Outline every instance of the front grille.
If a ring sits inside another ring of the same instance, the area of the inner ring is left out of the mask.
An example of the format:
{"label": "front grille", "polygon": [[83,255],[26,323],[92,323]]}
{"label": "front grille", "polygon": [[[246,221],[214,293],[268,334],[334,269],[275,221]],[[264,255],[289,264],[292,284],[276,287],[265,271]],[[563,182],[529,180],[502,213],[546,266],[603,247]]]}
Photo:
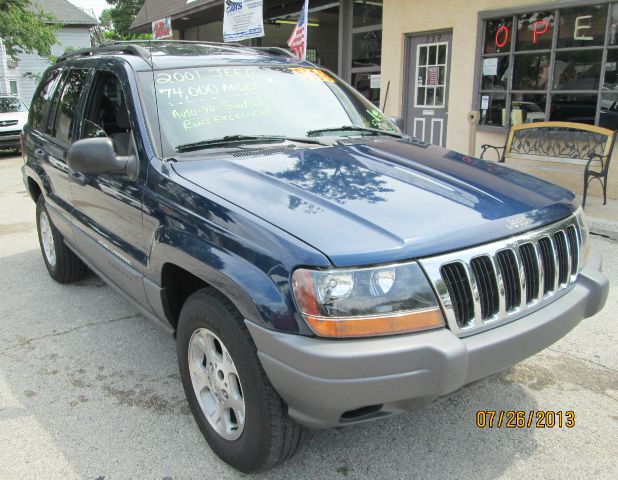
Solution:
{"label": "front grille", "polygon": [[11,136],[18,135],[22,132],[19,130],[16,130],[12,131],[0,131],[0,137],[5,136]]}
{"label": "front grille", "polygon": [[449,326],[456,334],[465,335],[514,319],[542,306],[575,281],[579,267],[579,228],[574,216],[553,225],[504,240],[461,251],[422,260],[420,262],[437,292]]}

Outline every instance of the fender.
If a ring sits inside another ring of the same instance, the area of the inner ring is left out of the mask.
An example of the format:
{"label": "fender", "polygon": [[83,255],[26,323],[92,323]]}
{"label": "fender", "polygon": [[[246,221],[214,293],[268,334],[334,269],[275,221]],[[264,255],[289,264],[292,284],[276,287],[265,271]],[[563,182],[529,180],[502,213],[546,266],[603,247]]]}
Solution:
{"label": "fender", "polygon": [[28,179],[32,179],[37,185],[42,193],[48,198],[51,187],[49,180],[47,177],[46,173],[40,164],[27,160],[25,164],[22,167],[23,180],[31,200],[36,201],[29,188]]}
{"label": "fender", "polygon": [[[292,333],[311,334],[296,311],[289,288],[291,273],[280,263],[266,273],[250,261],[223,249],[197,233],[191,233],[166,227],[162,227],[157,230],[150,257],[150,271],[157,274],[153,282],[162,286],[162,274],[164,265],[169,263],[186,270],[218,290],[231,300],[246,319],[264,327]],[[162,305],[152,305],[155,311],[163,311]],[[163,296],[158,296],[157,301],[163,304]]]}
{"label": "fender", "polygon": [[46,202],[47,210],[53,225],[57,228],[64,238],[73,239],[73,232],[71,226],[71,220],[69,212],[67,209],[68,205],[63,202],[59,203],[56,196],[53,193],[51,184],[48,176],[44,169],[39,163],[27,161],[22,168],[23,181],[30,198],[34,201],[36,201],[30,188],[28,181],[31,180],[37,185]]}

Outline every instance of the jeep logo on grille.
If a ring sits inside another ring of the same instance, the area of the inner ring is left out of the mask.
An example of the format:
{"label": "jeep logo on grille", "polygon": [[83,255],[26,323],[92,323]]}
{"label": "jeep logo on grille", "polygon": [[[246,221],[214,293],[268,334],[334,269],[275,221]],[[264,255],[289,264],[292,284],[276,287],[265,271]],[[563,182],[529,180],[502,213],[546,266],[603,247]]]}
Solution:
{"label": "jeep logo on grille", "polygon": [[509,229],[515,229],[527,226],[530,223],[527,217],[523,216],[517,216],[507,220],[506,227]]}

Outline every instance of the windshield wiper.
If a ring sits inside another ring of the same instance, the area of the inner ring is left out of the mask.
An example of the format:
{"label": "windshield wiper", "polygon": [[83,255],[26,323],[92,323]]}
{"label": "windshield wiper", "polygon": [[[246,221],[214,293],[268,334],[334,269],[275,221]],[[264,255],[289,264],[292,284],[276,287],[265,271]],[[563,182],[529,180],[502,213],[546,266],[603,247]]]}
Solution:
{"label": "windshield wiper", "polygon": [[387,131],[375,128],[364,127],[351,125],[343,125],[345,126],[327,128],[312,130],[308,131],[306,135],[309,136],[315,136],[324,133],[343,131],[356,131],[366,133],[370,133],[376,135],[385,135],[394,137],[399,138],[403,138],[403,135],[400,133]]}
{"label": "windshield wiper", "polygon": [[175,150],[180,153],[209,148],[215,148],[221,146],[248,144],[271,143],[281,143],[287,141],[325,145],[323,143],[315,139],[300,137],[290,137],[282,135],[229,135],[223,137],[205,140],[176,146]]}

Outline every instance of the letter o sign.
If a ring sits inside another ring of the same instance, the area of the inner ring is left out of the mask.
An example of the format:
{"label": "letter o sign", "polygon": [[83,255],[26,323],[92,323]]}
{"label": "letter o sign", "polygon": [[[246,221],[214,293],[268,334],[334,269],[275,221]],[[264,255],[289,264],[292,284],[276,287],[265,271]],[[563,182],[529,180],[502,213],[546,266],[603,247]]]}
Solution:
{"label": "letter o sign", "polygon": [[501,25],[498,29],[495,36],[495,45],[499,48],[501,48],[505,46],[508,41],[509,33],[508,29],[505,25]]}

